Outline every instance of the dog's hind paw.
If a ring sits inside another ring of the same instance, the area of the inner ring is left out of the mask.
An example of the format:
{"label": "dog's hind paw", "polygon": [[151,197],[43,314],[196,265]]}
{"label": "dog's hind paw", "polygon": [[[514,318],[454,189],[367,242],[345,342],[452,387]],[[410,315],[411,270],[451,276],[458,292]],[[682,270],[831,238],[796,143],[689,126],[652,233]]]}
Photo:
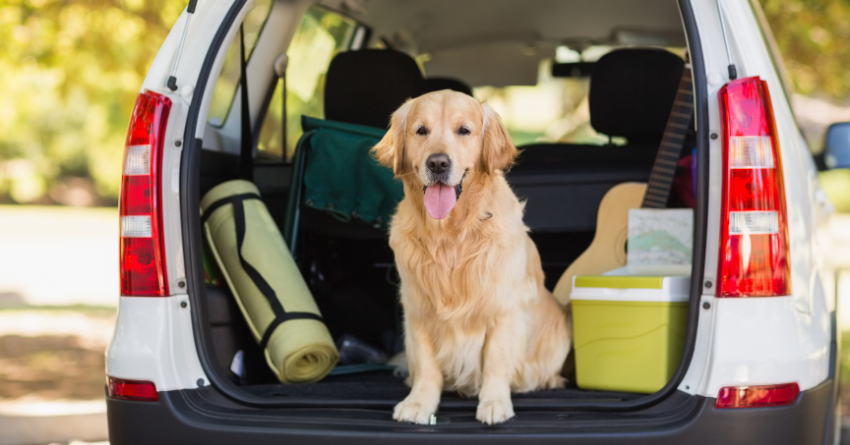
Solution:
{"label": "dog's hind paw", "polygon": [[484,423],[491,425],[503,422],[515,416],[511,400],[491,400],[480,402],[477,409],[476,419]]}
{"label": "dog's hind paw", "polygon": [[426,425],[430,423],[431,416],[436,410],[436,408],[417,401],[412,401],[406,399],[395,406],[393,414],[393,419],[402,422],[409,422]]}
{"label": "dog's hind paw", "polygon": [[563,377],[559,375],[555,375],[543,381],[541,385],[541,389],[560,389],[564,388],[568,380]]}

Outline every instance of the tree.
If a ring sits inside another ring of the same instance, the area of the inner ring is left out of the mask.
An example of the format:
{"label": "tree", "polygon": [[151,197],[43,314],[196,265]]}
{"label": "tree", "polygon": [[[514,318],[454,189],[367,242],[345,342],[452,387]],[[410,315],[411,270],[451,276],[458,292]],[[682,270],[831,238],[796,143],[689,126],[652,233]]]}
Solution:
{"label": "tree", "polygon": [[185,6],[185,0],[3,0],[0,4],[0,82],[4,87],[0,100],[0,200],[22,202],[41,202],[62,201],[61,191],[87,182],[103,203],[115,203],[119,189],[121,161],[128,119],[143,79],[165,37]]}
{"label": "tree", "polygon": [[819,95],[835,101],[845,101],[850,93],[850,71],[846,68],[850,60],[850,3],[846,0],[760,0],[763,9],[788,69],[796,91],[805,95]]}

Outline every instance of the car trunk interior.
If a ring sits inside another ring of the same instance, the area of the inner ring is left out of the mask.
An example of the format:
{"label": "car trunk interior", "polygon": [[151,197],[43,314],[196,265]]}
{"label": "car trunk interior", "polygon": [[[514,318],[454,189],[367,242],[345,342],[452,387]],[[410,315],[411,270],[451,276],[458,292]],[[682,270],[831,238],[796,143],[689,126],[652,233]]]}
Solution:
{"label": "car trunk interior", "polygon": [[[467,91],[512,114],[510,123],[522,120],[505,100],[537,85],[541,77],[585,82],[583,101],[590,114],[581,127],[594,132],[593,138],[552,137],[548,130],[511,131],[522,153],[506,177],[516,194],[527,201],[525,220],[541,256],[548,290],[552,290],[567,267],[587,249],[594,237],[600,200],[611,187],[624,182],[648,182],[662,134],[644,129],[666,123],[679,75],[650,83],[639,76],[664,77],[654,74],[654,51],[674,55],[684,67],[685,35],[678,6],[674,1],[594,2],[541,0],[535,1],[457,2],[446,0],[413,3],[395,0],[374,0],[368,3],[348,1],[322,2],[328,11],[339,11],[370,28],[362,48],[404,53],[424,71],[423,79],[446,79],[460,83],[434,83],[418,92],[447,88]],[[389,357],[403,350],[399,280],[385,229],[354,220],[343,222],[324,211],[299,203],[298,229],[292,253],[334,341],[349,334]],[[303,400],[370,401],[393,406],[409,393],[403,379],[387,370],[331,375],[316,383],[282,384],[276,379],[226,283],[207,274],[203,320],[209,328],[207,351],[215,373],[248,394],[272,400]],[[314,117],[368,125],[367,113],[385,120],[388,111],[361,101],[363,96],[382,89],[376,67],[356,65],[343,71],[354,81],[328,71],[324,93],[325,114]],[[268,157],[260,153],[253,164],[253,177],[268,211],[282,232],[291,221],[292,177],[299,178],[298,165],[291,159]],[[208,125],[200,160],[200,196],[225,181],[239,178],[239,141],[226,136],[227,126]],[[531,406],[559,400],[615,402],[635,400],[647,394],[579,389],[572,378],[566,388],[513,395],[514,404]],[[595,61],[613,50],[649,53],[648,57],[622,58],[618,65],[593,73]],[[674,187],[666,205],[673,208],[693,208],[695,191]],[[698,144],[692,121],[680,158],[690,157]],[[454,393],[445,393],[441,407],[470,400]],[[677,176],[692,181],[690,169],[680,164]],[[274,60],[250,60],[252,70],[257,62],[271,68]],[[207,252],[203,260],[210,271],[214,262]],[[398,103],[397,95],[387,95],[386,102]],[[658,89],[635,90],[648,83]],[[539,88],[528,96],[539,97]]]}

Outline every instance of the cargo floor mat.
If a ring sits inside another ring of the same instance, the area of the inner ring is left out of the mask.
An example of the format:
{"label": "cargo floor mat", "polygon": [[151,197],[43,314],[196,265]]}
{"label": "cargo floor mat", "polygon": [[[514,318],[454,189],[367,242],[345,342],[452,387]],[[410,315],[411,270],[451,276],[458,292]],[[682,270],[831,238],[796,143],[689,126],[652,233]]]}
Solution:
{"label": "cargo floor mat", "polygon": [[[317,383],[307,384],[271,384],[246,386],[242,388],[252,394],[265,397],[289,397],[342,400],[383,400],[400,401],[406,397],[410,390],[402,380],[389,373],[373,373],[364,375],[330,376]],[[527,399],[617,401],[631,400],[645,396],[641,394],[597,391],[586,391],[574,387],[564,389],[539,391],[511,395],[514,400]],[[442,400],[469,400],[451,392],[443,393]]]}

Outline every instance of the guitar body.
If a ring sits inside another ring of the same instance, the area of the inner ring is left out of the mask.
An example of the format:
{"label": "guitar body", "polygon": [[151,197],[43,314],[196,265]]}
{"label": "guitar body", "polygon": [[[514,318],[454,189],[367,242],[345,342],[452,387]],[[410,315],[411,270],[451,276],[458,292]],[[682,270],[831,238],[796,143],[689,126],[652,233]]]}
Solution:
{"label": "guitar body", "polygon": [[556,298],[562,305],[566,305],[570,300],[573,277],[577,275],[598,275],[626,265],[626,255],[625,246],[628,236],[628,214],[630,209],[640,208],[647,188],[647,184],[639,183],[625,183],[614,186],[607,192],[600,203],[597,218],[596,232],[590,246],[567,269],[558,281],[553,293]]}

